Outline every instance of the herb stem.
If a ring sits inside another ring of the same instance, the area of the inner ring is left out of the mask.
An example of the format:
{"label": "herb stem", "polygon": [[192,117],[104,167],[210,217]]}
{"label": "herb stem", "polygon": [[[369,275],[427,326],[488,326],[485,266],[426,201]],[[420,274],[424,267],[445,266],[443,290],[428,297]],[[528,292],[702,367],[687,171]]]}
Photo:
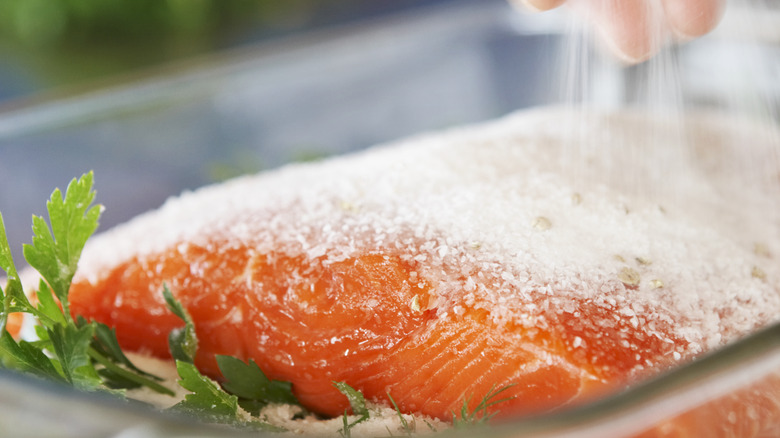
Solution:
{"label": "herb stem", "polygon": [[154,381],[126,370],[126,369],[117,365],[110,361],[93,348],[89,348],[88,355],[107,369],[118,374],[127,379],[134,382],[147,387],[159,393],[172,396],[176,394],[171,390]]}
{"label": "herb stem", "polygon": [[409,424],[405,417],[403,415],[399,407],[395,401],[392,397],[388,391],[387,396],[391,403],[394,408],[401,423],[403,430],[408,436],[412,437],[413,428]]}

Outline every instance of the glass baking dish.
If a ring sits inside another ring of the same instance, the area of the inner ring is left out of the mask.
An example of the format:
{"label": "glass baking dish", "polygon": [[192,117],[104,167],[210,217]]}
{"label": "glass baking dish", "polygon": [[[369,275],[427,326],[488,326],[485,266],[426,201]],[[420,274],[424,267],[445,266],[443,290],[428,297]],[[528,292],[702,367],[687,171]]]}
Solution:
{"label": "glass baking dish", "polygon": [[[0,109],[0,205],[14,250],[30,240],[29,214],[42,214],[52,189],[89,170],[95,170],[98,201],[107,207],[100,226],[107,228],[161,204],[169,196],[238,174],[276,167],[287,162],[345,153],[416,133],[491,119],[521,108],[562,102],[561,84],[555,79],[564,67],[559,55],[572,45],[565,35],[569,25],[563,14],[518,14],[503,0],[464,0],[448,2],[352,25],[292,37],[174,67],[125,83],[85,93],[52,97],[36,103],[19,103]],[[482,431],[494,436],[593,437],[627,437],[691,410],[717,409],[708,404],[738,390],[780,378],[780,326],[776,325],[668,374],[597,403],[543,417],[523,419]],[[241,432],[192,424],[130,404],[93,394],[82,394],[19,375],[0,372],[0,429],[16,436],[109,437],[241,436]],[[680,85],[685,106],[728,108],[777,123],[777,82],[772,80],[780,69],[780,50],[773,36],[741,41],[745,28],[730,22],[720,34],[671,50],[681,68]],[[643,98],[632,92],[654,63],[628,69],[602,58],[589,66],[601,73],[590,77],[588,103],[612,108],[634,105]],[[751,84],[762,89],[761,100],[750,90],[734,94],[735,86],[744,84],[731,55],[750,56]],[[728,414],[705,417],[733,421]]]}

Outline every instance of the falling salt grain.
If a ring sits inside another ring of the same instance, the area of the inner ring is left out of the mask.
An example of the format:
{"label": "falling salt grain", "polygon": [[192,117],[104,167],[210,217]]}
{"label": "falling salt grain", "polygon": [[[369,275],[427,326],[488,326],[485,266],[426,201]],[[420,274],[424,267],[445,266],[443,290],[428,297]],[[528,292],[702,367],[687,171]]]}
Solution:
{"label": "falling salt grain", "polygon": [[664,283],[662,280],[658,279],[654,279],[650,281],[650,285],[652,289],[660,289],[664,287]]}
{"label": "falling salt grain", "polygon": [[340,204],[340,208],[344,211],[349,212],[353,212],[353,213],[358,211],[357,207],[353,204],[347,201],[341,201]]}
{"label": "falling salt grain", "polygon": [[646,258],[640,257],[636,257],[635,259],[638,264],[645,266],[651,265],[652,263],[652,261]]}
{"label": "falling salt grain", "polygon": [[633,288],[637,287],[639,285],[641,278],[638,272],[633,269],[627,267],[623,267],[618,275],[619,280],[626,286]]}
{"label": "falling salt grain", "polygon": [[539,231],[544,231],[549,230],[552,226],[552,224],[550,220],[545,217],[540,216],[536,218],[535,219],[532,225],[534,229],[538,230]]}
{"label": "falling salt grain", "polygon": [[771,258],[771,254],[767,246],[761,243],[755,243],[754,246],[754,253],[759,256],[767,258]]}
{"label": "falling salt grain", "polygon": [[752,277],[762,280],[766,280],[767,276],[765,272],[760,268],[756,266],[755,265],[752,269],[751,273]]}

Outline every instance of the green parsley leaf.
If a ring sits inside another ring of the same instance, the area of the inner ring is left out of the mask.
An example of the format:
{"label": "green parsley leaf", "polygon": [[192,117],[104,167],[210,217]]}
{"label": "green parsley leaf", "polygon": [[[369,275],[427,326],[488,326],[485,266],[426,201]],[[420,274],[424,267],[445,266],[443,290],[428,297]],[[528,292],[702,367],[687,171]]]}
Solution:
{"label": "green parsley leaf", "polygon": [[92,190],[93,175],[91,172],[71,181],[63,198],[59,188],[55,190],[47,204],[51,230],[42,217],[33,216],[33,229],[34,235],[32,245],[24,245],[23,254],[30,265],[37,270],[50,286],[63,307],[63,313],[69,321],[71,317],[68,304],[68,293],[72,279],[76,271],[81,252],[87,240],[97,229],[102,206],[91,206],[96,193]]}
{"label": "green parsley leaf", "polygon": [[358,416],[358,419],[350,423],[348,419],[345,411],[343,419],[344,426],[340,431],[341,435],[347,438],[351,436],[351,429],[355,426],[369,419],[370,415],[365,399],[362,393],[343,382],[333,382],[333,384],[341,393],[347,397],[354,415]]}
{"label": "green parsley leaf", "polygon": [[181,379],[178,384],[192,392],[186,395],[184,400],[170,408],[171,411],[193,417],[200,421],[230,425],[234,427],[275,432],[285,432],[286,430],[261,421],[247,421],[239,417],[237,397],[222,390],[216,382],[200,373],[193,363],[182,361],[176,361],[177,370]]}
{"label": "green parsley leaf", "polygon": [[51,359],[38,347],[31,343],[24,341],[17,343],[7,331],[3,331],[0,335],[0,358],[5,368],[13,369],[24,372],[28,372],[37,376],[64,383],[67,382],[54,365]]}
{"label": "green parsley leaf", "polygon": [[45,281],[42,278],[39,282],[37,293],[38,302],[36,315],[42,324],[48,327],[52,327],[56,323],[65,324],[68,322],[65,317],[60,307],[54,298],[51,289]]}
{"label": "green parsley leaf", "polygon": [[0,214],[0,269],[6,273],[7,281],[5,292],[0,285],[0,299],[2,299],[2,309],[0,309],[0,330],[5,330],[7,319],[9,314],[16,311],[29,312],[35,312],[34,308],[29,302],[23,290],[13,259],[11,250],[7,239],[7,235],[4,224],[2,214]]}
{"label": "green parsley leaf", "polygon": [[143,385],[135,380],[127,377],[123,374],[117,373],[113,370],[105,368],[101,368],[96,370],[102,382],[106,387],[117,391],[141,388]]}
{"label": "green parsley leaf", "polygon": [[16,270],[10,246],[8,242],[2,214],[0,212],[0,267],[6,274],[9,278],[9,280],[18,280],[18,276]]}
{"label": "green parsley leaf", "polygon": [[362,393],[343,382],[333,382],[333,384],[341,393],[347,397],[354,415],[367,418],[369,417],[369,411],[366,405],[365,399]]}
{"label": "green parsley leaf", "polygon": [[174,412],[196,417],[202,421],[226,424],[238,427],[277,432],[282,432],[286,430],[263,422],[255,421],[245,421],[238,416],[238,398],[222,390],[220,386],[214,380],[202,375],[192,363],[176,360],[176,366],[180,377],[179,384],[192,393],[186,395],[184,400],[170,408]]}
{"label": "green parsley leaf", "polygon": [[179,301],[175,299],[166,284],[164,285],[163,296],[170,311],[184,321],[185,327],[172,330],[169,334],[169,348],[172,355],[176,360],[193,363],[198,346],[198,341],[195,330],[194,324],[188,312]]}
{"label": "green parsley leaf", "polygon": [[88,351],[94,332],[94,326],[88,325],[79,328],[72,324],[66,325],[58,324],[48,330],[48,334],[65,379],[79,389],[90,390],[96,389],[101,383],[98,374],[92,366]]}
{"label": "green parsley leaf", "polygon": [[176,394],[172,391],[156,382],[162,379],[158,377],[150,375],[147,373],[138,373],[118,365],[107,358],[93,348],[89,348],[88,353],[93,361],[105,367],[97,371],[99,375],[107,379],[104,383],[108,388],[131,388],[141,386],[145,386],[158,393],[173,396]]}
{"label": "green parsley leaf", "polygon": [[192,393],[186,395],[184,400],[175,405],[172,409],[177,412],[193,415],[218,423],[233,423],[237,421],[237,397],[226,393],[216,382],[202,375],[193,364],[185,361],[176,360],[176,366],[180,377],[179,384]]}
{"label": "green parsley leaf", "polygon": [[414,425],[410,425],[409,423],[403,415],[400,409],[395,401],[392,397],[389,392],[387,394],[388,398],[393,406],[399,419],[401,423],[402,428],[404,432],[407,436],[412,436],[415,428]]}
{"label": "green parsley leaf", "polygon": [[464,428],[487,424],[487,423],[495,414],[488,414],[488,408],[509,401],[514,397],[510,397],[495,399],[498,395],[514,386],[510,384],[497,389],[493,386],[474,409],[469,411],[468,406],[471,396],[464,400],[461,410],[459,419],[453,411],[453,426],[456,428]]}
{"label": "green parsley leaf", "polygon": [[197,350],[198,343],[193,321],[184,307],[172,294],[168,288],[164,287],[163,294],[168,307],[173,313],[185,322],[185,327],[169,335],[169,346],[175,358],[177,354],[185,359],[176,359],[178,373],[181,379],[179,384],[193,393],[185,395],[185,400],[172,407],[173,411],[196,416],[202,420],[258,430],[281,432],[286,430],[261,421],[246,421],[239,418],[238,413],[239,401],[256,412],[270,402],[299,403],[291,393],[291,385],[286,382],[269,380],[253,360],[248,365],[234,357],[216,356],[220,369],[228,380],[225,390],[215,381],[201,374],[192,362]]}
{"label": "green parsley leaf", "polygon": [[343,423],[342,429],[339,430],[340,435],[344,438],[351,438],[351,429],[355,426],[352,424],[350,424],[346,409],[342,417],[342,425]]}
{"label": "green parsley leaf", "polygon": [[[123,352],[116,336],[116,330],[102,323],[97,322],[93,322],[95,329],[95,333],[91,344],[92,348],[105,357],[115,363],[123,366],[137,374],[152,378],[161,382],[162,379],[138,368],[131,362]],[[80,318],[79,325],[83,325],[87,322]]]}
{"label": "green parsley leaf", "polygon": [[227,381],[222,382],[222,387],[228,392],[237,396],[240,406],[256,416],[262,408],[270,403],[282,403],[299,405],[299,402],[292,392],[292,384],[288,382],[269,379],[251,358],[248,364],[241,360],[231,356],[216,355],[218,367]]}
{"label": "green parsley leaf", "polygon": [[[0,267],[8,276],[8,284],[5,293],[0,289],[3,305],[0,314],[0,362],[4,367],[33,374],[56,381],[69,383],[77,388],[87,390],[104,390],[115,387],[117,381],[147,386],[160,393],[174,395],[173,391],[162,386],[132,365],[119,350],[114,333],[96,322],[87,322],[80,318],[74,322],[69,310],[68,294],[84,244],[97,228],[102,206],[91,206],[95,196],[92,186],[92,172],[70,182],[64,198],[58,189],[54,191],[47,205],[51,230],[43,218],[33,216],[33,245],[24,245],[24,255],[31,267],[35,268],[43,278],[39,283],[37,307],[32,305],[26,297],[13,262],[3,222],[0,214]],[[38,340],[33,342],[21,341],[17,343],[5,328],[9,312],[24,312],[38,319],[35,328]]]}

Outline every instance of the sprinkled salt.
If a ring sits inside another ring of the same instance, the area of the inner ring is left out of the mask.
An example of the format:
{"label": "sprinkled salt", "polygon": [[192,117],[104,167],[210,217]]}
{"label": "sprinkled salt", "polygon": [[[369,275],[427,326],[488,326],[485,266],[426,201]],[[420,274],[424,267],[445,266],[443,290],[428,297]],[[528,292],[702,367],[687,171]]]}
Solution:
{"label": "sprinkled salt", "polygon": [[[634,169],[610,168],[595,156],[576,178],[560,170],[560,159],[577,139],[560,126],[572,116],[559,108],[519,113],[495,122],[415,138],[362,153],[313,164],[299,164],[205,188],[170,200],[159,210],[141,216],[88,242],[76,279],[98,281],[113,265],[179,247],[181,251],[192,245],[250,246],[256,254],[276,253],[315,259],[324,266],[369,252],[393,253],[414,267],[418,289],[431,285],[427,303],[436,303],[436,318],[465,314],[466,307],[486,310],[489,323],[527,328],[551,327],[578,311],[577,323],[593,337],[574,338],[573,347],[597,348],[603,327],[617,334],[636,333],[675,346],[685,358],[729,342],[778,318],[780,311],[780,264],[766,262],[767,254],[780,254],[780,215],[776,186],[751,186],[750,197],[731,171],[728,138],[745,138],[745,144],[756,145],[777,134],[752,126],[743,127],[731,120],[709,115],[689,116],[691,153],[699,155],[689,165],[692,169],[677,176],[675,198],[665,199],[662,211],[657,199],[632,192],[622,185],[604,183],[604,174],[628,182]],[[666,125],[627,113],[592,113],[583,134],[608,139],[600,143],[603,157],[619,154],[627,140],[654,133]],[[629,316],[620,317],[626,309],[644,309]],[[409,305],[416,312],[421,306],[418,298]],[[203,267],[192,265],[195,275]]]}
{"label": "sprinkled salt", "polygon": [[646,258],[640,257],[636,257],[635,259],[638,264],[641,265],[647,266],[652,264],[652,261]]}
{"label": "sprinkled salt", "polygon": [[754,253],[757,255],[768,258],[771,258],[771,254],[768,248],[765,244],[761,243],[755,243],[754,246]]}
{"label": "sprinkled salt", "polygon": [[545,217],[540,216],[540,217],[535,218],[532,225],[534,229],[541,231],[545,231],[551,229],[552,225],[551,221]]}
{"label": "sprinkled salt", "polygon": [[754,266],[751,271],[752,278],[753,277],[762,280],[766,280],[767,275],[766,274],[764,270],[756,266]]}
{"label": "sprinkled salt", "polygon": [[635,287],[639,285],[641,278],[638,272],[631,268],[625,267],[621,269],[618,275],[619,280],[628,287]]}

